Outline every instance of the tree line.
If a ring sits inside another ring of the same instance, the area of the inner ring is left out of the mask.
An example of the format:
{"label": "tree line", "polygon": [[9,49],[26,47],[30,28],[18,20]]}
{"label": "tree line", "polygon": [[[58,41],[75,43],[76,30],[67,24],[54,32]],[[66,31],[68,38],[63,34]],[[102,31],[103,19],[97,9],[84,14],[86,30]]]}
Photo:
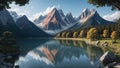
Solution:
{"label": "tree line", "polygon": [[117,23],[109,25],[103,25],[91,27],[86,28],[75,31],[76,30],[69,31],[65,31],[60,33],[55,36],[58,38],[85,38],[89,39],[94,40],[105,38],[111,38],[115,40],[119,38],[120,38],[120,18]]}

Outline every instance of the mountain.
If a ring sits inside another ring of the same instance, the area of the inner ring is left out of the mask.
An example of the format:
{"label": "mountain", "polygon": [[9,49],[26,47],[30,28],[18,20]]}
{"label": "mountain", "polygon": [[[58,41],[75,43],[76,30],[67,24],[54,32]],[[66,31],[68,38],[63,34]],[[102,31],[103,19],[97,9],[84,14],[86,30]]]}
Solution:
{"label": "mountain", "polygon": [[96,10],[92,9],[84,9],[81,14],[78,18],[74,18],[72,15],[72,13],[68,13],[65,15],[63,11],[60,8],[59,10],[55,8],[49,13],[47,13],[49,14],[45,16],[41,16],[37,19],[33,21],[37,24],[32,23],[34,22],[29,21],[27,17],[25,15],[20,17],[21,16],[18,16],[16,12],[9,12],[5,9],[0,11],[0,33],[4,32],[5,31],[9,31],[13,32],[16,36],[31,37],[51,37],[51,35],[55,35],[55,34],[65,30],[75,29],[79,29],[93,26],[106,25],[108,25],[114,23],[103,19],[98,13]]}
{"label": "mountain", "polygon": [[82,28],[90,27],[93,26],[106,25],[113,24],[113,22],[108,21],[104,19],[100,16],[96,10],[92,9],[84,9],[80,16],[79,16],[77,20],[79,21],[77,22],[80,22],[75,25],[74,25],[73,29],[75,26],[75,29]]}
{"label": "mountain", "polygon": [[21,17],[17,20],[17,22],[16,23],[19,28],[20,28],[23,33],[23,36],[27,37],[25,36],[30,37],[48,37],[52,36],[46,33],[34,24],[32,23],[34,22],[29,21],[27,17],[25,15]]}
{"label": "mountain", "polygon": [[42,28],[44,29],[42,30],[44,30],[48,33],[58,33],[65,30],[75,29],[79,29],[93,26],[106,25],[107,25],[114,23],[103,19],[98,13],[95,9],[87,9],[87,8],[83,10],[79,17],[77,18],[75,18],[73,17],[71,12],[66,14],[65,16],[64,11],[63,13],[62,9],[59,9],[59,10],[55,8],[47,15],[47,16],[43,18],[42,16],[41,16],[37,19],[41,21],[38,22],[42,22],[37,25]]}
{"label": "mountain", "polygon": [[77,22],[74,17],[73,17],[71,12],[69,13],[67,13],[66,18],[70,21],[68,22],[73,23]]}
{"label": "mountain", "polygon": [[20,30],[13,19],[9,12],[5,9],[4,9],[0,11],[0,34],[4,32],[5,31],[10,31],[12,32],[17,36],[21,35],[20,34]]}
{"label": "mountain", "polygon": [[[55,7],[47,16],[41,24],[40,26],[44,29],[47,30],[54,30],[52,31],[57,30],[62,30],[67,28],[71,26],[71,23],[67,17],[66,17],[61,9],[59,10],[58,11]],[[67,16],[68,16],[68,15],[67,14]]]}
{"label": "mountain", "polygon": [[36,23],[34,24],[40,24],[42,22],[44,22],[42,21],[46,18],[46,14],[45,16],[41,15],[40,16],[32,22]]}
{"label": "mountain", "polygon": [[1,34],[2,33],[6,31],[10,31],[13,32],[16,37],[52,37],[52,35],[50,35],[45,32],[36,26],[36,25],[29,21],[27,17],[25,16],[20,17],[21,18],[16,19],[16,20],[15,22],[13,18],[15,17],[19,17],[17,16],[17,13],[13,12],[9,12],[8,10],[4,9],[0,11],[0,36]]}
{"label": "mountain", "polygon": [[10,14],[15,22],[17,21],[17,20],[20,16],[14,11],[9,11]]}

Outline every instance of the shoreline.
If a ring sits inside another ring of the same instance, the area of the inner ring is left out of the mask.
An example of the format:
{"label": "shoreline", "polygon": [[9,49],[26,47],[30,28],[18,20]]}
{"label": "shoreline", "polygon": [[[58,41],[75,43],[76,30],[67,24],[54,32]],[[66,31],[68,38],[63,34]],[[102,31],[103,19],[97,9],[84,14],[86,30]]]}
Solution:
{"label": "shoreline", "polygon": [[74,40],[83,41],[87,44],[94,45],[96,45],[96,42],[98,41],[91,41],[85,38],[53,38],[56,40],[71,40],[76,41]]}

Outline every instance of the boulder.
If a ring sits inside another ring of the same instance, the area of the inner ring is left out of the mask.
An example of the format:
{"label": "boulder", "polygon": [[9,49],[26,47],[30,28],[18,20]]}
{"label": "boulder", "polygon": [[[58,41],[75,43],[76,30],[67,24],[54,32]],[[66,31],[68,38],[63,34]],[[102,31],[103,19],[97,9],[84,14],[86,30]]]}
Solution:
{"label": "boulder", "polygon": [[116,62],[112,62],[114,63],[110,63],[106,66],[103,68],[114,68],[114,66],[118,63]]}
{"label": "boulder", "polygon": [[105,66],[109,64],[110,63],[114,62],[116,59],[116,58],[115,54],[109,51],[105,52],[107,53],[104,53],[100,59],[100,60],[103,64]]}
{"label": "boulder", "polygon": [[112,67],[114,68],[120,68],[120,63],[117,63],[117,64]]}
{"label": "boulder", "polygon": [[114,62],[112,63],[111,63],[104,67],[105,68],[120,68],[120,63]]}

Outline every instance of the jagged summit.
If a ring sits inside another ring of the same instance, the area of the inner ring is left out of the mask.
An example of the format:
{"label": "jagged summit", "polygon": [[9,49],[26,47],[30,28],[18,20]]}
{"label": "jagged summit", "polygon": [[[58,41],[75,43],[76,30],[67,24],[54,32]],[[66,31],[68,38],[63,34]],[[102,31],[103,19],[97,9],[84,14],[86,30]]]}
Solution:
{"label": "jagged summit", "polygon": [[14,21],[16,22],[17,20],[20,16],[14,11],[9,11],[10,15],[12,16]]}
{"label": "jagged summit", "polygon": [[70,12],[66,14],[67,19],[71,22],[70,23],[76,24],[75,23],[77,22],[73,16],[71,12]]}
{"label": "jagged summit", "polygon": [[49,30],[54,30],[61,29],[64,25],[65,27],[67,23],[65,22],[68,20],[64,20],[65,18],[65,16],[63,12],[61,11],[63,10],[57,10],[55,7],[47,16],[42,23],[42,25],[41,25],[44,29]]}
{"label": "jagged summit", "polygon": [[77,24],[76,28],[84,28],[93,26],[106,25],[114,23],[109,21],[108,21],[102,18],[95,9],[86,9],[88,8],[84,9],[80,16],[78,18],[79,23]]}
{"label": "jagged summit", "polygon": [[82,12],[79,17],[79,19],[82,19],[88,17],[88,16],[93,15],[98,12],[94,9],[91,9],[85,8]]}
{"label": "jagged summit", "polygon": [[68,16],[74,17],[73,16],[71,12],[70,12],[65,15]]}

